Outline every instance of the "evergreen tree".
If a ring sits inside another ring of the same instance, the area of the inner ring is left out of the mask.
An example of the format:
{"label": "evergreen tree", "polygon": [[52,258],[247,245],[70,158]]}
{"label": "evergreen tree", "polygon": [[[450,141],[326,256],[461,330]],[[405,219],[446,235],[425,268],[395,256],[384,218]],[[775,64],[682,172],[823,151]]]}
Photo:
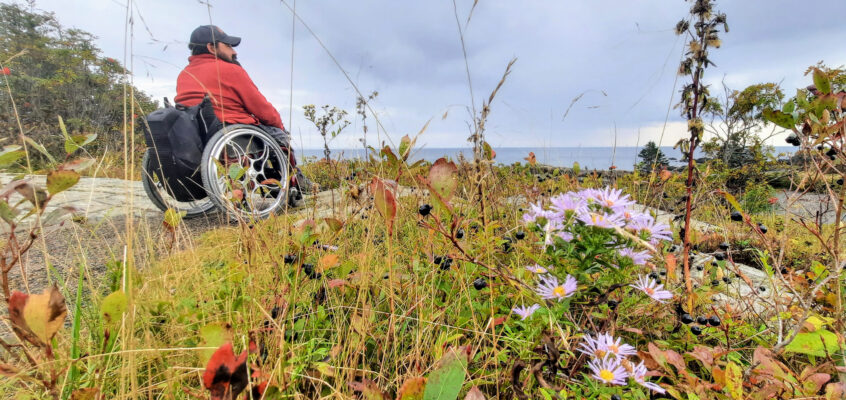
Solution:
{"label": "evergreen tree", "polygon": [[640,160],[637,165],[638,170],[644,173],[648,173],[656,169],[660,169],[661,167],[669,165],[667,158],[657,145],[653,141],[649,141],[639,153],[638,158]]}

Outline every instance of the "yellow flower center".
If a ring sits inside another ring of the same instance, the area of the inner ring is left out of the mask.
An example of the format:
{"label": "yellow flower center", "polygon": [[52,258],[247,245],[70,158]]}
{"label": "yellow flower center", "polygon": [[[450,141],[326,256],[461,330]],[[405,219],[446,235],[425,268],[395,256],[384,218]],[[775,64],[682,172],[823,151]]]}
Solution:
{"label": "yellow flower center", "polygon": [[651,296],[655,294],[655,290],[652,288],[646,287],[644,290],[647,294]]}
{"label": "yellow flower center", "polygon": [[615,354],[619,353],[619,351],[620,351],[618,346],[614,344],[610,345],[608,347],[611,352]]}
{"label": "yellow flower center", "polygon": [[599,376],[604,381],[608,382],[612,381],[614,377],[614,373],[609,370],[605,369],[604,369],[600,371]]}
{"label": "yellow flower center", "polygon": [[561,286],[559,286],[553,289],[553,294],[558,297],[565,297],[566,295],[566,290]]}
{"label": "yellow flower center", "polygon": [[595,224],[603,220],[603,218],[601,215],[595,214],[591,214],[591,219],[594,224]]}

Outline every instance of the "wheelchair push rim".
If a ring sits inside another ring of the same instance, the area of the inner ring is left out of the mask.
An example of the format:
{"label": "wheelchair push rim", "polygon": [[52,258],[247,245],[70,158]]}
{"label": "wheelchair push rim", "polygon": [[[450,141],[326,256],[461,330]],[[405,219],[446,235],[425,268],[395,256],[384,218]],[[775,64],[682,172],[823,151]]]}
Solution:
{"label": "wheelchair push rim", "polygon": [[242,125],[228,127],[214,135],[209,141],[205,149],[202,179],[210,198],[220,207],[226,210],[231,217],[238,219],[262,219],[283,209],[287,203],[287,195],[289,172],[287,155],[273,138],[258,127]]}
{"label": "wheelchair push rim", "polygon": [[142,185],[150,201],[159,209],[163,212],[169,209],[185,213],[183,218],[188,219],[210,214],[215,211],[215,203],[211,201],[208,197],[201,199],[186,202],[177,200],[170,195],[166,189],[164,183],[154,171],[154,165],[152,157],[157,157],[153,149],[147,149],[142,159]]}

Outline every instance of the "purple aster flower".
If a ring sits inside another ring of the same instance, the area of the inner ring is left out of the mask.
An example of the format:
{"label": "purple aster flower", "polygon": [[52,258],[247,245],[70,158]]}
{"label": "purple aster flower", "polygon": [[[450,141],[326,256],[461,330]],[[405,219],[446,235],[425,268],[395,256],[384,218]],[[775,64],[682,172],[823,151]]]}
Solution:
{"label": "purple aster flower", "polygon": [[631,248],[624,248],[618,251],[620,256],[630,258],[633,262],[634,265],[645,265],[647,261],[651,260],[651,256],[648,251],[643,251],[637,252]]}
{"label": "purple aster flower", "polygon": [[523,215],[523,221],[527,223],[533,222],[540,218],[544,218],[549,219],[554,216],[555,213],[543,209],[543,207],[539,204],[530,204],[528,212]]}
{"label": "purple aster flower", "polygon": [[574,235],[568,232],[562,231],[559,232],[555,235],[560,238],[566,242],[570,242],[574,239]]}
{"label": "purple aster flower", "polygon": [[648,371],[642,360],[638,365],[634,366],[632,371],[631,376],[637,383],[644,387],[648,389],[662,394],[666,392],[666,390],[654,383],[645,380]]}
{"label": "purple aster flower", "polygon": [[596,203],[603,207],[607,207],[616,211],[621,211],[636,203],[629,198],[629,195],[623,195],[621,189],[617,189],[605,188],[605,189],[596,193],[593,197],[595,199]]}
{"label": "purple aster flower", "polygon": [[633,346],[623,343],[621,338],[616,338],[610,335],[601,332],[596,338],[589,336],[584,336],[584,341],[579,347],[578,351],[596,358],[603,358],[608,355],[612,355],[617,359],[621,359],[636,354],[636,350]]}
{"label": "purple aster flower", "polygon": [[534,304],[528,307],[523,306],[517,307],[512,308],[512,312],[516,314],[521,317],[521,320],[524,320],[530,316],[541,307],[539,304]]}
{"label": "purple aster flower", "polygon": [[618,214],[611,214],[611,215],[604,213],[589,212],[587,213],[578,214],[578,219],[586,225],[604,228],[608,228],[621,227],[623,224],[622,217]]}
{"label": "purple aster flower", "polygon": [[542,298],[546,300],[556,300],[560,301],[573,295],[577,289],[577,281],[572,276],[568,274],[563,284],[559,283],[558,278],[552,275],[547,275],[541,278],[538,288],[536,289],[536,293]]}
{"label": "purple aster flower", "polygon": [[672,241],[672,232],[667,224],[659,223],[650,215],[644,215],[633,219],[628,223],[627,228],[631,229],[640,234],[645,234],[648,236],[650,243],[656,243],[661,240]]}
{"label": "purple aster flower", "polygon": [[544,274],[548,272],[548,269],[538,264],[534,264],[534,265],[524,267],[529,271],[536,274]]}
{"label": "purple aster flower", "polygon": [[630,286],[640,290],[647,294],[651,299],[663,304],[665,299],[670,299],[674,296],[671,292],[664,290],[662,284],[657,284],[657,282],[643,274],[634,285],[630,285]]}
{"label": "purple aster flower", "polygon": [[569,193],[560,194],[551,198],[551,208],[562,215],[566,214],[567,211],[581,212],[587,208],[587,201],[576,193],[568,192]]}
{"label": "purple aster flower", "polygon": [[588,365],[593,373],[591,376],[595,379],[607,384],[616,385],[626,385],[626,380],[629,375],[618,360],[616,358],[607,356],[601,359],[597,358],[590,361]]}

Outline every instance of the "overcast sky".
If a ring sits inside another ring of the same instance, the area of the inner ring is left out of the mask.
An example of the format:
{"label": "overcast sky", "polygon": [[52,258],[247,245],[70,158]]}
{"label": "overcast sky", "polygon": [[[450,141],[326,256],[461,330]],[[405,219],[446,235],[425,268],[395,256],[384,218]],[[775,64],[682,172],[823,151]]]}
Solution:
{"label": "overcast sky", "polygon": [[[301,22],[292,27],[293,0],[137,0],[131,1],[132,24],[126,23],[126,0],[35,0],[36,9],[54,12],[63,26],[79,28],[95,35],[104,55],[122,60],[133,68],[135,84],[156,98],[174,97],[176,76],[187,63],[189,33],[198,25],[214,23],[231,35],[240,36],[239,60],[264,94],[278,109],[299,147],[314,148],[323,145],[313,126],[302,117],[303,104],[329,104],[348,110],[352,124],[330,146],[337,148],[359,147],[361,124],[354,112],[357,93],[315,37],[321,41],[363,93],[380,92],[372,105],[387,132],[380,132],[381,140],[416,134],[430,118],[432,122],[419,141],[429,148],[468,146],[471,98],[452,0],[297,0],[296,13],[315,32],[313,36]],[[492,92],[510,59],[517,58],[511,73],[492,104],[487,130],[488,141],[496,147],[611,146],[616,124],[617,144],[624,147],[659,139],[670,106],[678,102],[678,89],[686,79],[675,76],[683,45],[671,28],[688,13],[689,3],[679,0],[479,0],[468,24],[467,19],[474,0],[455,0],[464,35],[476,107]],[[718,2],[718,9],[727,13],[730,33],[723,35],[723,46],[710,56],[718,67],[706,70],[707,82],[719,86],[723,80],[736,90],[759,82],[780,82],[789,94],[811,82],[803,74],[807,67],[820,61],[836,66],[846,64],[846,48],[840,45],[846,34],[846,0],[726,0]],[[685,134],[678,110],[671,108],[663,145],[672,145]],[[375,120],[369,116],[369,144],[376,140]],[[584,95],[563,118],[574,97]],[[293,49],[293,87],[290,81]],[[293,119],[288,118],[293,104]],[[780,137],[773,143],[783,145]]]}

